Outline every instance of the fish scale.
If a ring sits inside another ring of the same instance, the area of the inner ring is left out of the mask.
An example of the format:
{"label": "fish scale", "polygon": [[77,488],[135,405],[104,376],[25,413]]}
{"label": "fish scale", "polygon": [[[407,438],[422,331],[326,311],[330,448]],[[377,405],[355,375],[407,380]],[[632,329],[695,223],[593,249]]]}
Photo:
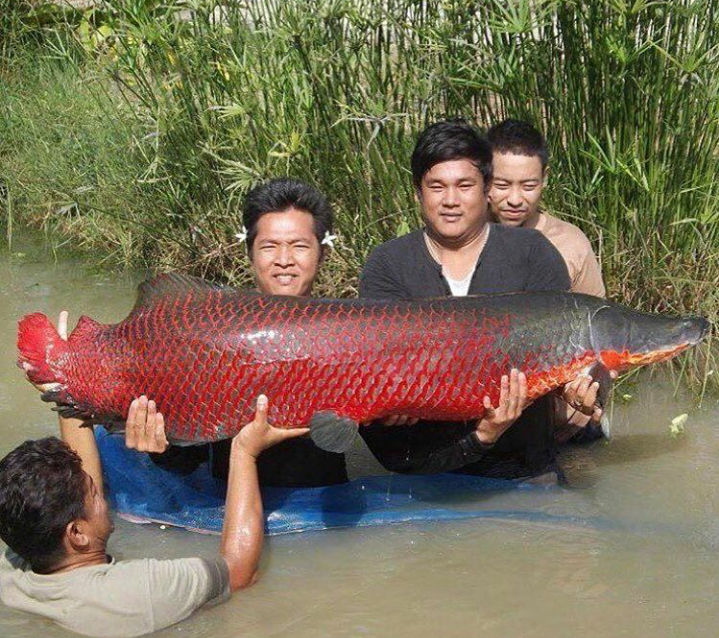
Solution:
{"label": "fish scale", "polygon": [[[67,342],[61,340],[45,316],[35,312],[21,320],[18,335],[19,359],[33,382],[59,384],[45,398],[57,403],[61,414],[77,416],[93,422],[122,422],[134,397],[144,394],[155,400],[165,419],[169,439],[201,443],[231,436],[252,419],[257,395],[268,395],[270,420],[278,427],[305,427],[319,412],[361,423],[393,414],[452,421],[482,417],[485,394],[497,405],[502,375],[517,367],[527,374],[530,401],[565,384],[584,368],[611,360],[616,368],[628,365],[631,357],[644,363],[669,357],[702,338],[708,326],[702,319],[677,319],[641,314],[597,298],[563,293],[537,293],[405,301],[331,300],[269,296],[239,291],[182,275],[163,275],[141,285],[137,302],[129,316],[118,324],[103,325],[83,316]],[[628,321],[665,336],[641,339],[641,349],[629,341],[643,331],[625,329]]]}

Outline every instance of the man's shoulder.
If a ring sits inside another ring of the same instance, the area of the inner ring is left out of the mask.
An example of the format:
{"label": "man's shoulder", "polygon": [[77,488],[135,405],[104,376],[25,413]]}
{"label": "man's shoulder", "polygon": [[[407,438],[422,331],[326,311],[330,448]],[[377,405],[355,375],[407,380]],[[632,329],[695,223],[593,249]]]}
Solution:
{"label": "man's shoulder", "polygon": [[491,233],[497,243],[502,245],[507,249],[515,251],[518,250],[528,250],[544,243],[546,240],[542,233],[534,229],[519,227],[506,226],[499,224],[493,223],[491,229]]}
{"label": "man's shoulder", "polygon": [[423,231],[420,228],[407,234],[391,239],[376,246],[371,253],[372,256],[387,256],[406,255],[408,250],[415,250],[420,246],[423,239]]}
{"label": "man's shoulder", "polygon": [[363,277],[373,277],[390,273],[395,277],[403,277],[414,272],[422,265],[424,258],[422,252],[422,247],[424,243],[423,231],[420,229],[380,244],[373,249],[364,265],[363,272]]}
{"label": "man's shoulder", "polygon": [[160,629],[184,618],[206,602],[222,600],[229,595],[229,572],[223,559],[213,561],[200,558],[183,558],[168,560],[143,558],[79,567],[73,570],[50,575],[39,575],[32,572],[24,561],[18,562],[8,553],[0,566],[0,596],[5,604],[55,621],[73,631],[93,636],[120,636],[139,635]]}
{"label": "man's shoulder", "polygon": [[577,253],[584,254],[588,252],[593,252],[591,243],[585,233],[577,226],[567,221],[558,218],[546,213],[542,213],[546,218],[546,223],[544,229],[545,235],[554,243],[563,245]]}

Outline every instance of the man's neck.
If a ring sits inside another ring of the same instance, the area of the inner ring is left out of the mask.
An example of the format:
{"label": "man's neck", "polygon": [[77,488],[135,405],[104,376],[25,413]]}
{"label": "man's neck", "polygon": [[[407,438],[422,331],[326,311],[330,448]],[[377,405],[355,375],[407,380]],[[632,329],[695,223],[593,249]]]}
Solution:
{"label": "man's neck", "polygon": [[532,229],[536,228],[540,221],[541,215],[542,215],[541,211],[536,211],[532,216],[528,217],[526,221],[522,225],[523,228],[527,228]]}
{"label": "man's neck", "polygon": [[443,271],[453,279],[461,280],[474,268],[485,244],[486,236],[489,226],[485,223],[477,229],[473,229],[472,233],[459,238],[451,238],[439,237],[432,232],[430,228],[426,228],[427,241],[430,254],[442,267]]}
{"label": "man's neck", "polygon": [[55,574],[68,572],[78,568],[96,565],[108,564],[108,557],[104,546],[103,548],[86,553],[80,553],[68,555],[64,558],[50,570],[44,573],[49,574]]}

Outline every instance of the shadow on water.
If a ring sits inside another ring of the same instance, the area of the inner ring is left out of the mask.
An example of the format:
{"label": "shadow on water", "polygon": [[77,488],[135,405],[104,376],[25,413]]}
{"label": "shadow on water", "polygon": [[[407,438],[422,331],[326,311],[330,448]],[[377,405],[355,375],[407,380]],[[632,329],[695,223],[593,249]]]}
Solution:
{"label": "shadow on water", "polygon": [[640,461],[652,459],[668,454],[677,452],[687,445],[687,440],[681,437],[673,438],[663,434],[632,434],[623,436],[603,447],[599,446],[594,457],[595,464],[599,467],[630,464]]}

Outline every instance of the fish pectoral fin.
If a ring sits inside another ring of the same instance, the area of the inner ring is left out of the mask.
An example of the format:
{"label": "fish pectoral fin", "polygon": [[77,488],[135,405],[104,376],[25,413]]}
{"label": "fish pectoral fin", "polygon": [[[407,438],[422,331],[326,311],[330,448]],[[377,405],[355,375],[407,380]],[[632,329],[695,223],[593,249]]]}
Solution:
{"label": "fish pectoral fin", "polygon": [[601,429],[606,439],[611,439],[611,431],[610,422],[606,411],[614,384],[614,379],[612,379],[610,371],[606,366],[599,362],[590,367],[587,373],[595,381],[599,383],[599,387],[596,402],[603,412],[600,422]]}
{"label": "fish pectoral fin", "polygon": [[614,381],[608,368],[601,363],[597,363],[590,367],[587,373],[593,380],[599,383],[599,387],[597,397],[597,403],[602,409],[606,408],[609,401],[609,398],[614,385]]}
{"label": "fish pectoral fin", "polygon": [[310,422],[310,438],[320,448],[329,452],[342,453],[347,451],[351,447],[358,435],[359,426],[358,422],[350,418],[340,416],[333,411],[321,411],[315,413]]}

